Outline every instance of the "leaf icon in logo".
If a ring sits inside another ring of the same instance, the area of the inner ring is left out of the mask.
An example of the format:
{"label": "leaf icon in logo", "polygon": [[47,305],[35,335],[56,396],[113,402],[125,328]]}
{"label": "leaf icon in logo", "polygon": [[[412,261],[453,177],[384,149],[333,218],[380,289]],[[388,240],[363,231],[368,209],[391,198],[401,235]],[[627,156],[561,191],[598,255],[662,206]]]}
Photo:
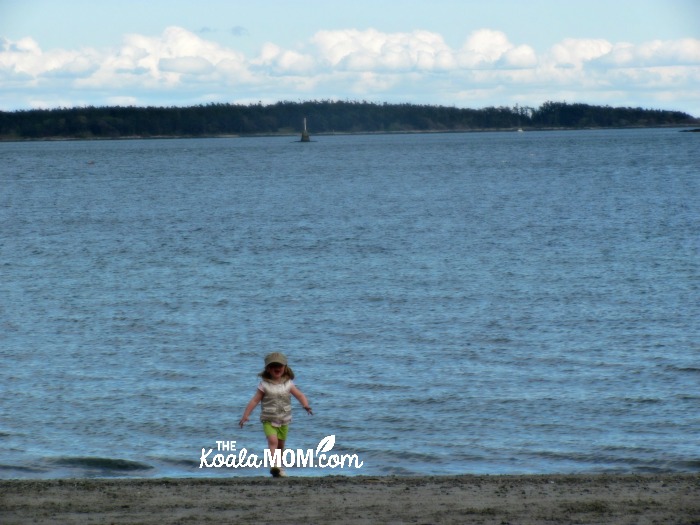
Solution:
{"label": "leaf icon in logo", "polygon": [[319,442],[319,445],[317,446],[316,453],[317,457],[321,453],[329,452],[333,447],[335,443],[335,435],[331,435],[327,436]]}

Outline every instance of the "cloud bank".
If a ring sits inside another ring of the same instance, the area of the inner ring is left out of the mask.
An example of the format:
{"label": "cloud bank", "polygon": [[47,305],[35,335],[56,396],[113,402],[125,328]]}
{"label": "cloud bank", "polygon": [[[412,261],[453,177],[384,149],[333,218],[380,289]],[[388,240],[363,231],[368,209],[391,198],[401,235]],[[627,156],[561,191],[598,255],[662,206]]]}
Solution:
{"label": "cloud bank", "polygon": [[206,39],[204,30],[194,33],[180,27],[168,27],[159,36],[125,35],[121,45],[108,49],[44,50],[31,36],[16,41],[0,38],[0,109],[8,110],[29,108],[86,105],[188,105],[211,102],[237,102],[320,99],[360,99],[476,107],[516,104],[537,105],[548,100],[681,109],[700,116],[700,40],[651,41],[639,44],[593,39],[566,39],[539,53],[527,43],[513,43],[504,32],[484,28],[467,35],[461,47],[451,48],[440,34],[427,31],[386,33],[373,29],[320,31],[293,49],[285,49],[270,41],[253,57]]}

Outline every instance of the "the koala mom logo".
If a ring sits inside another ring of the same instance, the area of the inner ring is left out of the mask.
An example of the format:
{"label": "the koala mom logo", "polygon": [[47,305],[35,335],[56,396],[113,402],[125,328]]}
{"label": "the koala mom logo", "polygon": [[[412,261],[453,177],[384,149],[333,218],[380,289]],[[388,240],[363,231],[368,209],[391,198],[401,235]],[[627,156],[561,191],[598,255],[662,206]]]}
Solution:
{"label": "the koala mom logo", "polygon": [[202,448],[200,460],[200,468],[219,468],[223,467],[234,468],[244,467],[251,468],[267,468],[273,465],[282,465],[286,467],[335,468],[361,468],[365,462],[360,460],[357,454],[329,454],[335,445],[335,435],[330,435],[323,438],[315,449],[291,449],[270,451],[266,448],[261,456],[251,453],[245,448],[237,449],[236,441],[216,441],[217,451],[212,457],[213,449]]}

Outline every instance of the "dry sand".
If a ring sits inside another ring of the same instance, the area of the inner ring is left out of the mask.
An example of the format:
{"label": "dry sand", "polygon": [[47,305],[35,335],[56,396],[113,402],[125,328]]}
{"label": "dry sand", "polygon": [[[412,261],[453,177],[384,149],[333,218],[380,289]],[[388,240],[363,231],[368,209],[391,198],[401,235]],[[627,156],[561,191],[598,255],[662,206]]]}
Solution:
{"label": "dry sand", "polygon": [[343,477],[296,478],[176,479],[99,479],[19,480],[0,481],[0,521],[3,525],[37,523],[80,524],[96,523],[103,524],[247,523],[328,524],[337,523],[360,524],[404,523],[431,524],[467,523],[474,524],[700,524],[700,474],[679,475],[567,475],[533,476]]}

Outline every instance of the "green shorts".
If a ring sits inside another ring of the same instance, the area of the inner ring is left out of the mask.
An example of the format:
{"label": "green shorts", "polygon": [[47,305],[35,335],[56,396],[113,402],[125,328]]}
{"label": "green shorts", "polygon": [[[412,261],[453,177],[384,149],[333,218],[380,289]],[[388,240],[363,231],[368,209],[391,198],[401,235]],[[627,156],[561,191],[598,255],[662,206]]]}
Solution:
{"label": "green shorts", "polygon": [[277,427],[273,426],[271,422],[265,421],[263,425],[264,432],[266,436],[277,435],[278,440],[285,441],[287,437],[289,425],[287,424]]}

